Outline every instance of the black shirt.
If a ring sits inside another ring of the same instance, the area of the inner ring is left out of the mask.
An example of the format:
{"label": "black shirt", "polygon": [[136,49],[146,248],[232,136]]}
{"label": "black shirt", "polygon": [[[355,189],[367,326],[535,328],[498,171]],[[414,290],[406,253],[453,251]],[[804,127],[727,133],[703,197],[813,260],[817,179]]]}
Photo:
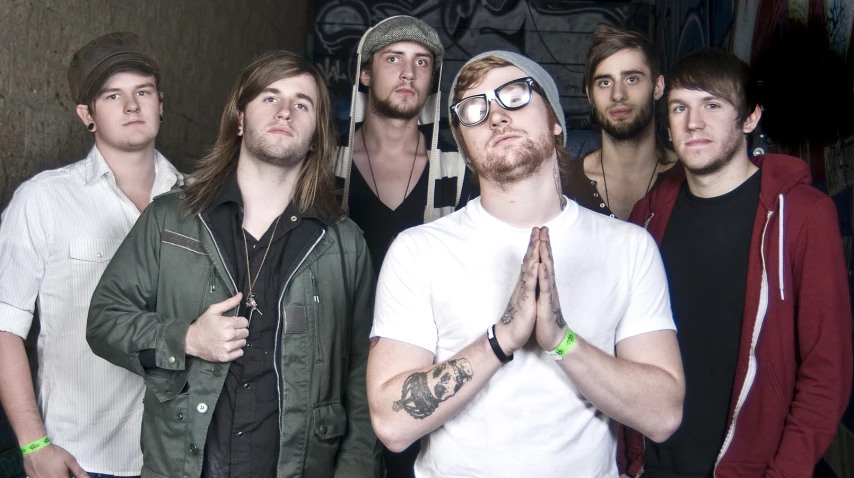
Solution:
{"label": "black shirt", "polygon": [[760,172],[757,172],[731,192],[715,198],[699,198],[690,193],[686,182],[680,190],[660,247],[667,275],[686,381],[686,392],[681,426],[665,443],[657,444],[647,440],[646,453],[646,471],[649,478],[692,477],[710,477],[718,454],[724,442],[739,348],[744,310],[748,259],[753,227],[760,191]]}
{"label": "black shirt", "polygon": [[357,167],[352,165],[349,205],[349,217],[362,229],[374,268],[375,274],[379,274],[383,259],[392,241],[400,232],[423,223],[426,204],[429,175],[429,162],[410,193],[396,209],[392,210],[381,201],[373,192]]}
{"label": "black shirt", "polygon": [[[605,198],[600,197],[597,187],[597,182],[587,177],[584,168],[584,158],[569,161],[567,173],[567,177],[563,178],[563,192],[568,198],[573,200],[583,207],[611,217],[616,217],[609,208],[606,203]],[[678,165],[658,173],[655,180],[651,186],[649,192],[655,189]]]}
{"label": "black shirt", "polygon": [[[276,476],[280,436],[278,414],[279,406],[278,387],[281,370],[277,370],[276,328],[280,320],[278,301],[288,278],[320,233],[322,226],[316,215],[307,210],[303,215],[292,201],[280,217],[273,236],[274,222],[259,240],[253,237],[242,229],[243,217],[243,201],[235,175],[219,190],[205,215],[230,273],[243,297],[240,308],[240,315],[250,320],[248,337],[243,356],[233,361],[229,367],[223,389],[214,409],[205,447],[203,475],[207,478]],[[247,253],[254,285],[252,289],[258,306],[254,313],[244,305],[249,295],[249,275],[247,271]]]}

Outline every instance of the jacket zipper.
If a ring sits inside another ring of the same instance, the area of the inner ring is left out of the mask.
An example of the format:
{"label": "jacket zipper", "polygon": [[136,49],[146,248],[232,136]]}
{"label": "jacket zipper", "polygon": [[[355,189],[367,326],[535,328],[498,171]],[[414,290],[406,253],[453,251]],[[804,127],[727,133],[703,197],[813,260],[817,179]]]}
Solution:
{"label": "jacket zipper", "polygon": [[760,250],[762,261],[762,279],[760,291],[759,305],[753,330],[750,349],[747,374],[736,404],[732,419],[724,442],[715,464],[713,476],[717,478],[717,469],[734,438],[737,420],[741,409],[745,402],[755,379],[757,366],[755,349],[767,310],[768,302],[768,282],[766,261],[764,248],[767,229],[774,211],[768,211],[761,239]]}
{"label": "jacket zipper", "polygon": [[[282,407],[283,399],[282,382],[279,370],[279,359],[280,333],[282,320],[280,319],[277,323],[274,345],[274,370],[276,374],[277,382],[278,408],[278,416],[279,422],[281,425]],[[318,238],[293,270],[285,283],[279,298],[278,309],[281,318],[282,312],[282,301],[290,283],[296,273],[302,265],[326,234],[325,227]]]}
{"label": "jacket zipper", "polygon": [[309,269],[310,277],[312,282],[313,288],[313,300],[316,304],[320,302],[318,292],[315,276],[312,269],[310,267]]}
{"label": "jacket zipper", "polygon": [[[211,230],[208,226],[200,213],[199,212],[198,216],[204,226],[210,235],[220,260],[233,287],[234,294],[237,294],[239,291],[234,280],[231,275],[222,255],[217,243]],[[239,304],[235,309],[237,314],[239,311]],[[212,287],[211,291],[212,293],[214,289]]]}

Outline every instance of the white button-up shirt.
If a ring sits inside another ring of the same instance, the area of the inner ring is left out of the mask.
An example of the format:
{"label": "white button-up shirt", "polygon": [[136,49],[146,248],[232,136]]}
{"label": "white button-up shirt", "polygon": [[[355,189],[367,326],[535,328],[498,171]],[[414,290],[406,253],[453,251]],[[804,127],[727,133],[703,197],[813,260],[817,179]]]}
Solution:
{"label": "white button-up shirt", "polygon": [[[92,294],[106,266],[141,213],[117,186],[114,175],[97,148],[93,147],[87,158],[62,168],[41,173],[19,186],[0,221],[0,330],[26,338],[32,323],[34,306],[38,306],[41,328],[38,340],[39,372],[37,382],[38,403],[50,440],[70,452],[86,471],[116,475],[139,475],[143,460],[139,446],[144,387],[141,377],[109,363],[93,354],[85,338],[88,310]],[[183,176],[159,152],[155,152],[155,179],[151,197],[167,192],[176,185],[183,185]]]}

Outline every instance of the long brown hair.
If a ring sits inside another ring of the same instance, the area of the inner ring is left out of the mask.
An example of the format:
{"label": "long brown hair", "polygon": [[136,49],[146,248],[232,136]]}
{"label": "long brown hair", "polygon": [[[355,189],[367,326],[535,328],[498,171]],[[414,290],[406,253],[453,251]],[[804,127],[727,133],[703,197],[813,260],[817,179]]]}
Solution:
{"label": "long brown hair", "polygon": [[235,171],[243,137],[238,136],[239,113],[245,109],[246,105],[271,84],[279,80],[306,74],[313,78],[317,87],[316,128],[311,144],[313,148],[302,166],[292,199],[302,211],[312,208],[330,216],[338,216],[340,212],[335,196],[335,187],[333,173],[333,164],[336,145],[329,93],[322,76],[310,63],[293,53],[282,50],[274,50],[262,54],[244,69],[230,94],[221,117],[218,137],[210,152],[199,161],[198,168],[193,173],[184,194],[186,198],[184,214],[188,216],[200,213],[210,204],[215,194]]}

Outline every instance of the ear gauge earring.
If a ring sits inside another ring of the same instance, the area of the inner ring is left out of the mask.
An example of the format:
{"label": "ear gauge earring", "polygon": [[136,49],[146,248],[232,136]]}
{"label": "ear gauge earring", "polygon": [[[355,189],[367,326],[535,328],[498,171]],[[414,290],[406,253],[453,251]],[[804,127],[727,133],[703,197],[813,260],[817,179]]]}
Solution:
{"label": "ear gauge earring", "polygon": [[89,131],[93,131],[95,127],[95,124],[93,123],[89,123],[87,127]]}
{"label": "ear gauge earring", "polygon": [[160,122],[162,123],[164,119],[163,115],[161,114],[160,113],[159,118]]}

